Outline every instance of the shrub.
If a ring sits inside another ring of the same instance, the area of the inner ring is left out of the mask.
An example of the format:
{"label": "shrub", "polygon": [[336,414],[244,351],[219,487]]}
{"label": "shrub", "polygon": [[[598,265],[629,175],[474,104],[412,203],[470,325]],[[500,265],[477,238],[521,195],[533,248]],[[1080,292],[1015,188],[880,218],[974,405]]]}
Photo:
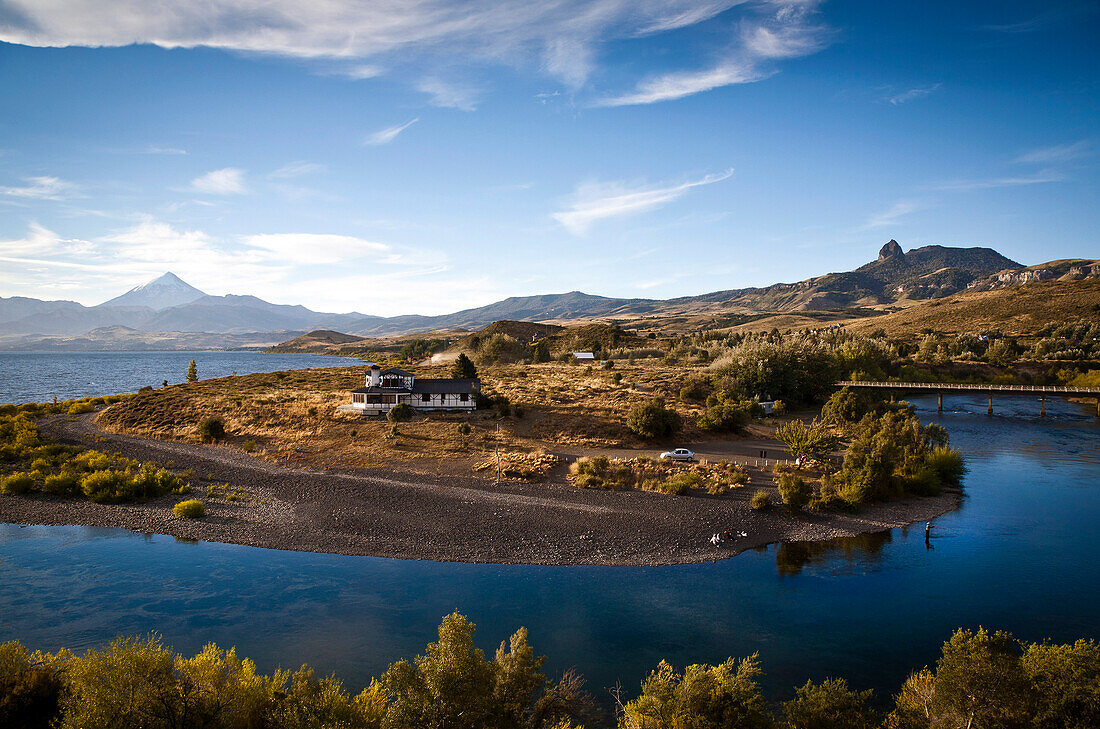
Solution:
{"label": "shrub", "polygon": [[750,503],[751,507],[755,510],[763,510],[770,506],[771,500],[770,493],[762,489],[756,491],[751,498]]}
{"label": "shrub", "polygon": [[398,427],[396,423],[393,423],[388,433],[388,437],[392,438],[396,438],[400,435]]}
{"label": "shrub", "polygon": [[67,412],[70,415],[83,414],[93,412],[95,409],[94,405],[89,401],[79,401],[73,403],[68,407]]}
{"label": "shrub", "polygon": [[44,482],[44,488],[47,492],[56,494],[65,495],[76,494],[79,490],[79,479],[76,473],[70,472],[64,472],[56,474],[47,475]]}
{"label": "shrub", "polygon": [[[246,440],[242,446],[242,450],[245,452],[250,453],[254,451],[256,446],[256,440],[250,439]],[[355,435],[354,430],[352,433],[353,437]]]}
{"label": "shrub", "polygon": [[832,434],[822,421],[813,421],[809,425],[800,420],[794,420],[777,428],[776,437],[788,447],[789,452],[801,462],[808,461],[823,461],[839,444],[839,438]]}
{"label": "shrub", "polygon": [[83,477],[80,482],[81,490],[89,500],[99,503],[117,500],[121,494],[130,494],[126,484],[128,477],[125,472],[112,469],[106,469],[92,472]]}
{"label": "shrub", "polygon": [[808,504],[813,494],[812,488],[800,477],[786,473],[780,475],[778,481],[778,490],[783,502],[791,512],[798,511]]}
{"label": "shrub", "polygon": [[655,397],[642,404],[635,406],[630,412],[627,418],[626,425],[629,430],[643,438],[652,439],[671,436],[680,430],[681,420],[678,413],[665,407],[664,399],[660,397]]}
{"label": "shrub", "polygon": [[703,483],[702,478],[698,473],[692,472],[683,472],[673,476],[658,485],[658,490],[662,493],[678,495],[683,495],[688,493],[692,489],[701,487]]}
{"label": "shrub", "polygon": [[397,403],[387,414],[387,419],[392,423],[405,422],[411,420],[414,414],[412,407],[406,403]]}
{"label": "shrub", "polygon": [[958,486],[967,470],[963,457],[959,452],[947,446],[938,446],[930,451],[926,458],[926,464],[938,477],[940,482]]}
{"label": "shrub", "polygon": [[697,420],[697,424],[701,429],[713,432],[742,432],[752,417],[753,406],[760,407],[757,403],[750,401],[735,402],[725,399],[724,395],[720,394],[708,399],[708,407],[704,414]]}
{"label": "shrub", "polygon": [[35,479],[30,473],[24,472],[14,472],[0,479],[0,493],[8,495],[24,494],[33,489],[35,483]]}
{"label": "shrub", "polygon": [[186,374],[186,381],[190,383],[198,382],[197,365],[195,360],[190,360]]}
{"label": "shrub", "polygon": [[459,435],[466,436],[472,432],[472,428],[469,423],[463,422],[458,424],[456,430]]}
{"label": "shrub", "polygon": [[195,519],[202,518],[205,514],[205,505],[201,500],[195,499],[188,499],[177,504],[173,507],[173,511],[178,517],[190,519]]}
{"label": "shrub", "polygon": [[213,416],[205,419],[199,424],[198,431],[200,439],[205,443],[216,442],[226,438],[226,432],[223,420],[218,416]]}

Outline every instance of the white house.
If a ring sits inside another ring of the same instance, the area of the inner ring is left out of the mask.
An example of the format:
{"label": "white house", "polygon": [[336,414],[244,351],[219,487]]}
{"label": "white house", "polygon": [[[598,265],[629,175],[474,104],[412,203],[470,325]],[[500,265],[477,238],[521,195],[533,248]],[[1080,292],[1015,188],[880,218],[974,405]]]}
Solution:
{"label": "white house", "polygon": [[589,352],[580,351],[578,352],[573,352],[572,354],[575,359],[580,360],[590,360],[590,361],[595,359],[594,352]]}
{"label": "white house", "polygon": [[411,373],[395,368],[383,370],[376,364],[371,364],[367,372],[365,386],[352,391],[352,404],[340,406],[339,410],[345,412],[359,412],[365,414],[385,414],[399,403],[405,403],[417,410],[472,411],[476,406],[476,397],[480,390],[480,380],[475,378],[461,379],[439,379],[417,378]]}

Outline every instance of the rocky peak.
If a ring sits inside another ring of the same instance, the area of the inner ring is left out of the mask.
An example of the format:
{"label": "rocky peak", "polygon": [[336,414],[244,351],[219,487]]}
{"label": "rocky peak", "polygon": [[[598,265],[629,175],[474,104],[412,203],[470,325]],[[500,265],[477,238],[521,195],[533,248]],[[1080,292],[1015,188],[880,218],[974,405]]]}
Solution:
{"label": "rocky peak", "polygon": [[904,257],[904,252],[896,240],[892,239],[880,249],[878,256],[878,261],[884,261],[890,259],[900,259]]}

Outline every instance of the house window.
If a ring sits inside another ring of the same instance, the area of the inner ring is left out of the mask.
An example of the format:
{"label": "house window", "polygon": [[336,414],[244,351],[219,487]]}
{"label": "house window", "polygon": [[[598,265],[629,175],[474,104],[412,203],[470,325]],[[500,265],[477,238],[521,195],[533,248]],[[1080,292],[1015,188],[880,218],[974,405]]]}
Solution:
{"label": "house window", "polygon": [[429,393],[426,393],[422,394],[422,401],[425,402],[430,402],[431,400],[431,396]]}
{"label": "house window", "polygon": [[461,393],[459,396],[460,401],[463,402],[467,402],[469,399],[469,395],[466,393]]}

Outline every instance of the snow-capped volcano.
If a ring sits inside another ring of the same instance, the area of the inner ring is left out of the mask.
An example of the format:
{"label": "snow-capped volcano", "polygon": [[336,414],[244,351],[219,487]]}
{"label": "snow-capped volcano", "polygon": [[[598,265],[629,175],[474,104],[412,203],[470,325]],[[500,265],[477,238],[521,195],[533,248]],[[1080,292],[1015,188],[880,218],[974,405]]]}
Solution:
{"label": "snow-capped volcano", "polygon": [[194,301],[207,295],[188,284],[171,272],[167,272],[159,277],[136,287],[127,292],[104,303],[103,306],[148,307],[159,311]]}

